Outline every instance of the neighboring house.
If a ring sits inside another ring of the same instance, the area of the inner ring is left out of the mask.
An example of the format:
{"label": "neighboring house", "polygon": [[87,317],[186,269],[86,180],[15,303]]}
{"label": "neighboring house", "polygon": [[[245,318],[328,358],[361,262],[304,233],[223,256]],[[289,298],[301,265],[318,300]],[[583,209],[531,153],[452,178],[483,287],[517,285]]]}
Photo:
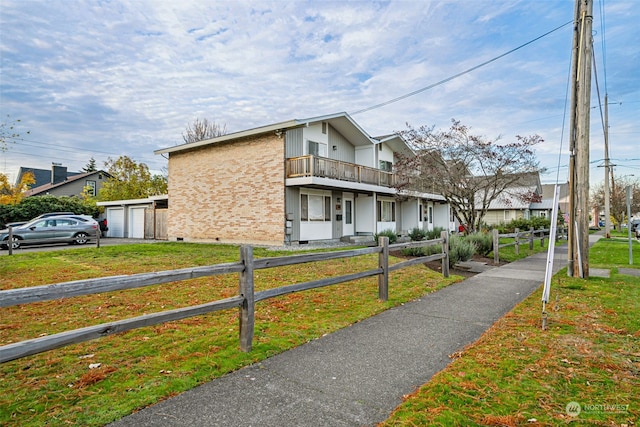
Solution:
{"label": "neighboring house", "polygon": [[81,196],[86,186],[90,187],[90,194],[96,196],[106,179],[110,177],[108,173],[102,170],[93,172],[79,173],[71,173],[67,172],[67,168],[59,165],[53,165],[51,171],[49,171],[49,178],[48,182],[42,182],[43,176],[42,170],[38,169],[20,168],[18,179],[19,182],[23,174],[30,171],[36,176],[36,183],[29,190],[25,192],[25,197],[46,195],[63,196]]}
{"label": "neighboring house", "polygon": [[79,172],[69,172],[66,167],[63,167],[57,164],[52,164],[52,169],[41,169],[24,167],[20,167],[16,181],[16,185],[18,185],[22,179],[22,178],[27,172],[31,172],[34,176],[35,182],[32,186],[33,189],[55,181],[58,182],[63,181],[71,177],[79,174]]}
{"label": "neighboring house", "polygon": [[105,208],[104,216],[107,220],[108,230],[105,237],[124,238],[139,238],[163,240],[167,240],[167,214],[168,196],[162,195],[141,199],[137,199],[97,202],[97,206],[101,206]]}
{"label": "neighboring house", "polygon": [[[534,216],[550,218],[552,213],[555,187],[555,184],[542,184],[542,199],[540,203],[532,203],[530,207],[531,211],[531,216]],[[557,184],[559,188],[558,211],[560,214],[569,212],[569,187],[568,183]]]}
{"label": "neighboring house", "polygon": [[494,200],[490,204],[486,212],[483,222],[488,225],[497,225],[503,223],[507,223],[515,219],[529,219],[533,216],[539,216],[550,215],[551,210],[549,208],[547,213],[547,203],[543,203],[544,199],[540,202],[532,202],[527,200],[523,200],[523,195],[538,195],[542,198],[542,187],[539,177],[539,173],[524,173],[519,177],[514,185],[506,189]]}
{"label": "neighboring house", "polygon": [[168,193],[169,197],[168,240],[203,241],[264,244],[303,243],[319,240],[358,240],[358,236],[366,236],[370,240],[375,233],[390,229],[401,235],[416,227],[430,229],[434,227],[453,228],[449,207],[442,196],[422,193],[400,196],[394,186],[393,166],[397,153],[412,154],[405,141],[397,135],[376,138],[370,137],[346,112],[314,118],[282,122],[225,135],[210,139],[157,150],[156,154],[169,155]]}

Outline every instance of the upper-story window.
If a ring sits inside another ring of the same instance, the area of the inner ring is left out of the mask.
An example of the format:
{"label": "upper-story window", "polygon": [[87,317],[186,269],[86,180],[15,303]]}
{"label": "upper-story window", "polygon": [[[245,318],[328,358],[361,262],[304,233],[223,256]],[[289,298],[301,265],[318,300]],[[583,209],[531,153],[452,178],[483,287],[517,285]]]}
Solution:
{"label": "upper-story window", "polygon": [[323,157],[327,157],[327,144],[322,143],[309,140],[308,141],[308,154],[310,155]]}
{"label": "upper-story window", "polygon": [[392,172],[392,168],[393,166],[392,162],[384,160],[380,160],[379,163],[379,169],[383,171],[390,172]]}
{"label": "upper-story window", "polygon": [[97,192],[96,191],[96,181],[92,180],[86,180],[85,185],[85,186],[87,189],[87,193],[91,196],[96,196]]}

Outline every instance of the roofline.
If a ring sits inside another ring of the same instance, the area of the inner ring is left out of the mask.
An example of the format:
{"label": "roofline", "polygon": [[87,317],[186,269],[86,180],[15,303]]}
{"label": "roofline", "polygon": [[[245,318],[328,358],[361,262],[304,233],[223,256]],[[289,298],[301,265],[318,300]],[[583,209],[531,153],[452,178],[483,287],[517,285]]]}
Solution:
{"label": "roofline", "polygon": [[367,138],[374,144],[378,142],[365,131],[345,112],[331,114],[303,119],[295,119],[232,133],[209,139],[188,143],[178,145],[171,147],[155,150],[153,154],[169,154],[175,152],[183,151],[223,142],[242,138],[270,132],[274,132],[304,126],[314,122],[327,121],[338,118],[344,117]]}

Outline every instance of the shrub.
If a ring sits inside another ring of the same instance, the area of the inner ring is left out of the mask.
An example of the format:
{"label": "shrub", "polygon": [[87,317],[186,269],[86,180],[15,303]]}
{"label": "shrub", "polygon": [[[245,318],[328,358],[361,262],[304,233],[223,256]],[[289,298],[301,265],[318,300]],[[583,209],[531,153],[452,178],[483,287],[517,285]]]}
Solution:
{"label": "shrub", "polygon": [[452,267],[459,262],[467,261],[472,258],[475,252],[475,246],[472,242],[465,240],[465,238],[458,236],[451,236],[449,243],[449,266]]}
{"label": "shrub", "polygon": [[392,244],[396,242],[398,237],[394,230],[387,229],[389,230],[384,230],[374,235],[374,238],[376,242],[378,242],[378,238],[384,236],[388,237],[389,241],[389,244]]}
{"label": "shrub", "polygon": [[402,250],[402,254],[406,256],[410,256],[417,257],[433,255],[442,253],[442,244],[435,244],[437,245],[432,245],[420,247],[408,248]]}
{"label": "shrub", "polygon": [[418,241],[425,240],[429,232],[421,228],[415,227],[408,234],[412,241]]}
{"label": "shrub", "polygon": [[467,235],[464,240],[471,242],[475,246],[476,252],[482,256],[486,256],[492,251],[493,247],[493,239],[491,234],[482,232],[478,232]]}
{"label": "shrub", "polygon": [[433,230],[427,231],[426,238],[426,240],[431,240],[435,239],[440,238],[441,234],[441,232],[445,230],[443,227],[435,227]]}
{"label": "shrub", "polygon": [[415,247],[411,248],[406,248],[401,251],[404,256],[419,257],[424,256],[424,252],[422,251],[426,248],[422,247]]}
{"label": "shrub", "polygon": [[501,224],[496,227],[499,231],[500,234],[513,233],[517,227],[521,231],[528,231],[532,226],[534,229],[549,228],[550,226],[550,220],[546,218],[542,217],[533,217],[530,219],[515,219],[505,224]]}

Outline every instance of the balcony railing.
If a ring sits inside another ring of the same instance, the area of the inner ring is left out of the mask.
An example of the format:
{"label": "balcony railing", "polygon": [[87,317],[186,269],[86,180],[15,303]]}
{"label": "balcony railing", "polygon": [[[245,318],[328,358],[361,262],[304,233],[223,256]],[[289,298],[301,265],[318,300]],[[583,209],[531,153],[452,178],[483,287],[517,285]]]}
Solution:
{"label": "balcony railing", "polygon": [[321,177],[345,181],[363,183],[388,187],[392,187],[394,183],[394,173],[374,168],[322,157],[309,155],[286,159],[286,174],[287,178],[305,177]]}

